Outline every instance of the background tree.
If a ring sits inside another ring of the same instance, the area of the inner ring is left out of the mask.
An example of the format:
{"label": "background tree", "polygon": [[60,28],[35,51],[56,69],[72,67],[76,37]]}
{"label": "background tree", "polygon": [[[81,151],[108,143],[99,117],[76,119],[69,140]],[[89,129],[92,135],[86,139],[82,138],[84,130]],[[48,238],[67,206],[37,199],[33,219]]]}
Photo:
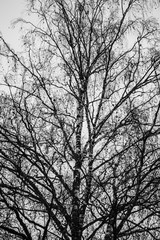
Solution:
{"label": "background tree", "polygon": [[0,132],[0,229],[0,239],[25,239],[29,240],[62,239],[68,240],[93,239],[160,239],[159,215],[160,211],[159,196],[160,181],[159,136],[160,131],[159,112],[160,108],[159,95],[159,50],[158,43],[159,35],[158,24],[152,19],[146,17],[145,12],[146,1],[131,0],[127,1],[77,0],[33,1],[29,0],[28,5],[29,13],[36,14],[38,20],[38,24],[21,19],[17,21],[29,26],[23,36],[24,50],[22,54],[16,54],[1,36],[1,56],[7,58],[9,63],[7,71],[4,75],[4,80],[10,92],[1,95]]}

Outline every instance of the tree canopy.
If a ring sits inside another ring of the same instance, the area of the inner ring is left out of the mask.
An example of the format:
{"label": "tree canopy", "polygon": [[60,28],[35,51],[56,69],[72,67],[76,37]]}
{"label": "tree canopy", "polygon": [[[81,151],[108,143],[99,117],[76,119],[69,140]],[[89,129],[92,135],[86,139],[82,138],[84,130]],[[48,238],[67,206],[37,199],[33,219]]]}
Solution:
{"label": "tree canopy", "polygon": [[1,59],[8,60],[8,67],[3,74],[3,80],[9,91],[0,94],[0,237],[4,240],[20,239],[29,240],[105,240],[160,239],[160,136],[160,99],[159,64],[160,60],[159,39],[159,24],[149,14],[147,8],[159,4],[155,1],[126,0],[71,0],[28,0],[28,13],[36,16],[36,23],[23,19],[16,20],[23,26],[23,48],[21,53],[16,53],[7,43],[4,38],[0,36],[1,47],[0,51]]}

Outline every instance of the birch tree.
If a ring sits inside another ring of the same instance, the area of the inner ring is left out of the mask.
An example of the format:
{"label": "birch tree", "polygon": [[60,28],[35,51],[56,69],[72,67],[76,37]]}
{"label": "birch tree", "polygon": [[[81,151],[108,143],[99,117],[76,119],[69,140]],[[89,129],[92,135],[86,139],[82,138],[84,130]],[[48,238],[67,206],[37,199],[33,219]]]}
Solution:
{"label": "birch tree", "polygon": [[4,84],[8,87],[8,92],[1,94],[0,125],[0,235],[1,239],[49,240],[54,239],[73,240],[152,239],[160,239],[160,226],[159,222],[160,206],[159,202],[160,174],[159,140],[160,128],[159,113],[160,109],[159,68],[159,24],[147,14],[146,1],[131,0],[127,1],[81,0],[57,0],[33,1],[29,0],[28,5],[28,13],[36,16],[36,24],[24,19],[16,20],[25,27],[23,38],[23,52],[18,54],[8,45],[1,35],[1,58],[8,59],[8,69],[3,75]]}

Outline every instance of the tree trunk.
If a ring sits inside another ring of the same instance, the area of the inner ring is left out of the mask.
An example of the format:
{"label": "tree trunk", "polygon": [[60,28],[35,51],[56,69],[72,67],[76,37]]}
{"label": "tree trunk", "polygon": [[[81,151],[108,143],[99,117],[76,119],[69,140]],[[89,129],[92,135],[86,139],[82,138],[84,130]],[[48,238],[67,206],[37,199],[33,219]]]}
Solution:
{"label": "tree trunk", "polygon": [[80,200],[79,196],[81,179],[81,174],[80,174],[82,162],[81,155],[81,137],[83,121],[83,96],[80,95],[80,98],[78,103],[77,112],[77,117],[76,136],[76,151],[75,164],[73,180],[73,191],[72,210],[72,230],[71,228],[72,236],[72,240],[79,240],[81,239],[82,229],[80,218]]}

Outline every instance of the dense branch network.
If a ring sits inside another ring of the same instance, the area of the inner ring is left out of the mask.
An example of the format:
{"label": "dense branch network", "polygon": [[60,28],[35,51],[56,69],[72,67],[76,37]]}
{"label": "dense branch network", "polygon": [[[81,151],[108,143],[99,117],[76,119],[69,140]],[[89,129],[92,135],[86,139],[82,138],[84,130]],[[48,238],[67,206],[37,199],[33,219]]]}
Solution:
{"label": "dense branch network", "polygon": [[[159,86],[159,49],[154,49],[159,35],[158,24],[153,20],[141,18],[140,14],[145,10],[139,0],[120,1],[86,0],[58,0],[54,1],[47,0],[43,1],[28,1],[29,12],[36,15],[38,19],[37,25],[23,19],[17,20],[26,25],[30,25],[23,37],[25,53],[16,54],[0,35],[2,47],[0,53],[9,63],[8,70],[4,75],[4,82],[9,91],[0,95],[0,239],[52,240],[81,240],[102,239],[106,240],[131,239],[160,239],[159,212],[160,177],[159,140],[160,128],[159,113],[160,109]],[[137,35],[134,40],[128,42],[133,36]]]}

